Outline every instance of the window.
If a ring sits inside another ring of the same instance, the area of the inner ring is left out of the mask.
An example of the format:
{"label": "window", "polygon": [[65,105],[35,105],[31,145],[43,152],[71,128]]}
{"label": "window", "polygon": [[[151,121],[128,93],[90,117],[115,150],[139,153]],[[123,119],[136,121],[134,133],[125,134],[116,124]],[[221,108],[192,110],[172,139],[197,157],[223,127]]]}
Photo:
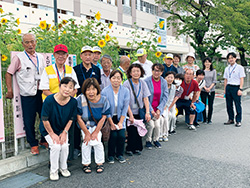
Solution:
{"label": "window", "polygon": [[158,6],[156,6],[147,2],[146,2],[142,0],[136,0],[136,9],[141,11],[149,13],[154,15],[158,15]]}

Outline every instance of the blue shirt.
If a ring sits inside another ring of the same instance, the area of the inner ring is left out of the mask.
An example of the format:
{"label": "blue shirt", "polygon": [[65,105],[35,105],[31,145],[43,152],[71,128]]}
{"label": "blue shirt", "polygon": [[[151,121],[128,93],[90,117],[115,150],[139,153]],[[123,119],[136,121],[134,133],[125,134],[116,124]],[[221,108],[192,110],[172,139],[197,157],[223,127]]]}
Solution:
{"label": "blue shirt", "polygon": [[167,72],[172,71],[176,73],[177,74],[178,73],[177,68],[172,65],[169,67],[168,68],[166,64],[163,64],[164,68],[164,73],[163,71],[162,77],[165,78]]}
{"label": "blue shirt", "polygon": [[98,61],[96,66],[101,70],[102,68],[101,64],[100,64]]}
{"label": "blue shirt", "polygon": [[39,127],[41,132],[42,136],[46,136],[48,134],[44,126],[43,121],[47,121],[48,120],[54,133],[58,135],[60,135],[69,121],[71,120],[75,120],[76,119],[77,111],[77,101],[72,96],[70,99],[68,103],[62,106],[63,105],[58,104],[54,97],[55,94],[50,94],[44,101],[41,113],[41,119]]}

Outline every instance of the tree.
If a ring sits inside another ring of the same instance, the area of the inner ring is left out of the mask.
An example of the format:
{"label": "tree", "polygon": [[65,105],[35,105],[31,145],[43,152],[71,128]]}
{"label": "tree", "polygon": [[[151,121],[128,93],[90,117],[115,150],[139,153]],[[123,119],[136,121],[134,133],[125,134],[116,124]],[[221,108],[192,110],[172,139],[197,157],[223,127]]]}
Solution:
{"label": "tree", "polygon": [[214,18],[214,23],[215,23],[221,26],[221,30],[224,34],[224,36],[227,42],[227,45],[231,46],[235,46],[238,51],[240,55],[241,63],[241,65],[246,66],[247,64],[245,57],[245,53],[250,53],[250,45],[249,47],[250,41],[250,2],[247,0],[225,0],[218,4],[218,5],[216,9],[213,14]]}
{"label": "tree", "polygon": [[190,42],[190,45],[194,48],[200,59],[202,59],[207,56],[213,57],[217,56],[218,57],[222,56],[215,50],[220,46],[224,46],[224,34],[218,30],[218,26],[216,24],[212,24],[212,18],[211,14],[214,8],[215,4],[218,0],[211,1],[203,0],[195,1],[197,0],[160,0],[156,1],[163,6],[169,11],[170,15],[167,19],[169,23],[168,27],[172,26],[177,29],[177,36],[186,35],[190,37],[193,41]]}

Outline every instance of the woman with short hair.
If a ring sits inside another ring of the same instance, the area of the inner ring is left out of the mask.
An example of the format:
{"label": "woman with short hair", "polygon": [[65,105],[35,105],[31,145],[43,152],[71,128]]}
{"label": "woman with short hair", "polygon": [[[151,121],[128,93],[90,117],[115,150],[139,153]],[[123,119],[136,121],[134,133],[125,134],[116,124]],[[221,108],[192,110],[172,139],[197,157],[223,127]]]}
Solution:
{"label": "woman with short hair", "polygon": [[77,121],[81,129],[83,139],[82,148],[82,157],[83,171],[86,173],[91,173],[91,166],[90,168],[91,160],[91,149],[93,145],[95,156],[95,161],[97,165],[96,170],[97,173],[101,173],[105,170],[103,164],[105,160],[104,155],[104,149],[103,144],[101,141],[102,136],[101,129],[107,117],[110,113],[110,106],[108,101],[106,97],[100,95],[100,88],[99,84],[95,78],[89,78],[84,81],[82,88],[82,93],[77,98],[78,106],[78,110]]}

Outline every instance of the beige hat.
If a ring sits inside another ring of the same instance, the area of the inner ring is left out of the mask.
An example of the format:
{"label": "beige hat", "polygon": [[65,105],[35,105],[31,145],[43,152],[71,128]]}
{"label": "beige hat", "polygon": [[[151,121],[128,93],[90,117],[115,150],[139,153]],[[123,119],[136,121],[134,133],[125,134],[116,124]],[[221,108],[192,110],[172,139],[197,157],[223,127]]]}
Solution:
{"label": "beige hat", "polygon": [[190,57],[194,57],[192,58],[196,59],[195,56],[196,55],[192,52],[189,52],[186,57],[186,58]]}
{"label": "beige hat", "polygon": [[81,50],[81,54],[82,53],[86,51],[94,52],[92,50],[92,47],[88,46],[83,46]]}

